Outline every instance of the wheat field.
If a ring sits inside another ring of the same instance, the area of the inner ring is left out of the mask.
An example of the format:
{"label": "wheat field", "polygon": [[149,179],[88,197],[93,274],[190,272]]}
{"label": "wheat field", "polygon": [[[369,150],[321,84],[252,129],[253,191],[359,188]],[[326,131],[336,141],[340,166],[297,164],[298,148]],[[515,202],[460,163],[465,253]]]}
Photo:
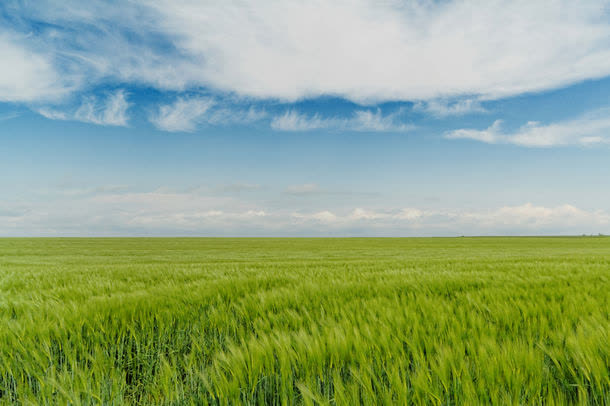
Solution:
{"label": "wheat field", "polygon": [[610,238],[598,237],[511,238],[352,239],[148,239],[0,239],[0,404],[153,404],[157,405],[242,404],[294,405],[417,404],[449,405],[458,404],[610,404]]}

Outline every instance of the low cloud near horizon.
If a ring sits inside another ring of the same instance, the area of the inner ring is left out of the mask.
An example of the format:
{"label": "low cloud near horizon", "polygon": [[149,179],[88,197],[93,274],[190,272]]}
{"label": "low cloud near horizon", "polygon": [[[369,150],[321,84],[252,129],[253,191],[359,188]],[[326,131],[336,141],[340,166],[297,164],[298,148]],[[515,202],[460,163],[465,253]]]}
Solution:
{"label": "low cloud near horizon", "polygon": [[[610,228],[610,214],[602,210],[585,210],[566,204],[550,207],[528,203],[491,209],[429,209],[422,207],[405,207],[382,209],[369,209],[357,206],[313,211],[306,207],[288,208],[266,207],[260,203],[246,201],[230,195],[160,189],[148,192],[134,192],[123,186],[112,186],[47,193],[48,199],[38,202],[4,202],[0,207],[0,236],[163,236],[428,236],[495,235],[538,235],[542,234],[565,235],[595,234],[602,233]],[[311,193],[315,188],[305,185],[300,189],[294,189],[294,193]]]}

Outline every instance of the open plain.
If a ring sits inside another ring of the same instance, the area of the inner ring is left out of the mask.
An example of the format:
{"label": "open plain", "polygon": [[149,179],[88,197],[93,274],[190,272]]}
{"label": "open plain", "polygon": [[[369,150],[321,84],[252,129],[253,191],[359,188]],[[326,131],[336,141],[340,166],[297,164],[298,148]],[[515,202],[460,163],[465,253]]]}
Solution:
{"label": "open plain", "polygon": [[29,239],[0,239],[0,403],[47,404],[454,404],[608,404],[610,397],[610,237],[500,238],[317,239],[95,238]]}

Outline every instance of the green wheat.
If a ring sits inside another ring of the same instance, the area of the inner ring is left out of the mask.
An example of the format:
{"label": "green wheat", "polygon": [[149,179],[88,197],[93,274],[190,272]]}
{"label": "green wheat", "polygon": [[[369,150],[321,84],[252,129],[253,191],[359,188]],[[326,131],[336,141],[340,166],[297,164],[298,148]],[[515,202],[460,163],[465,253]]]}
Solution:
{"label": "green wheat", "polygon": [[328,239],[0,239],[0,404],[319,404],[323,405],[388,404],[610,404],[610,238]]}

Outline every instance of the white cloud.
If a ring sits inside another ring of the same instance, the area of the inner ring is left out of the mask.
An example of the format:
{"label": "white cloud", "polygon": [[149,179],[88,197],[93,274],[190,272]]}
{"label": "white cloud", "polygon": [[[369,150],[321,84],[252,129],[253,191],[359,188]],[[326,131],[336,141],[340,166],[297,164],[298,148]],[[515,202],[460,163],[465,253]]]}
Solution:
{"label": "white cloud", "polygon": [[474,113],[483,113],[488,111],[481,105],[481,101],[473,99],[464,99],[451,102],[447,100],[439,99],[434,100],[419,102],[414,105],[414,110],[424,112],[432,115],[438,117],[459,116]]}
{"label": "white cloud", "polygon": [[402,113],[402,109],[384,116],[378,108],[375,112],[368,110],[359,110],[354,113],[354,117],[347,122],[346,127],[347,128],[358,131],[377,131],[381,132],[388,131],[409,131],[415,128],[414,125],[401,123],[398,117]]}
{"label": "white cloud", "polygon": [[46,107],[41,107],[36,109],[37,112],[48,119],[57,120],[74,120],[101,125],[118,126],[127,126],[129,120],[128,111],[130,104],[127,100],[126,94],[124,90],[118,90],[109,94],[103,99],[93,96],[84,97],[79,107],[74,110],[60,110],[56,108]]}
{"label": "white cloud", "polygon": [[247,109],[243,109],[235,107],[227,107],[223,106],[216,100],[206,97],[189,97],[191,98],[180,97],[173,103],[160,106],[158,112],[150,116],[149,119],[158,129],[171,132],[194,132],[199,124],[206,123],[211,125],[244,124],[252,123],[261,120],[268,115],[265,111],[251,107]]}
{"label": "white cloud", "polygon": [[[37,21],[51,23],[53,28],[44,29],[29,42],[1,39],[5,62],[0,70],[0,100],[30,101],[56,94],[66,76],[81,88],[107,80],[148,85],[161,89],[184,90],[206,87],[252,97],[292,100],[323,95],[337,96],[360,102],[395,100],[423,101],[467,96],[490,99],[560,87],[587,79],[604,77],[610,74],[610,23],[607,0],[580,2],[561,0],[553,2],[494,0],[483,2],[453,1],[398,1],[380,2],[372,0],[307,1],[291,0],[284,2],[246,0],[242,1],[140,0],[110,4],[102,0],[57,2],[41,0],[33,8],[17,4],[12,11]],[[34,54],[27,49],[34,42],[38,45]],[[448,110],[456,114],[464,106],[455,106]]]}
{"label": "white cloud", "polygon": [[2,58],[0,65],[0,102],[30,102],[44,100],[52,100],[62,96],[68,91],[69,87],[55,69],[51,58],[30,46],[26,37],[7,33],[0,28],[0,47]]}
{"label": "white cloud", "polygon": [[22,201],[7,199],[0,203],[0,236],[30,235],[143,235],[270,236],[318,236],[333,235],[356,236],[425,236],[478,235],[587,234],[610,233],[610,213],[602,210],[587,210],[568,204],[549,206],[527,204],[494,208],[469,209],[393,208],[355,206],[312,210],[308,205],[280,206],[270,201],[246,200],[224,195],[210,195],[200,192],[174,191],[164,188],[151,191],[135,191],[123,185],[108,185],[104,186],[39,191],[38,198]]}
{"label": "white cloud", "polygon": [[333,223],[339,219],[335,214],[329,211],[325,210],[326,211],[322,211],[309,214],[295,213],[291,214],[293,219],[298,222],[305,222],[312,221],[318,223]]}
{"label": "white cloud", "polygon": [[150,121],[158,128],[165,131],[176,132],[180,131],[191,132],[195,130],[197,126],[202,120],[206,112],[211,108],[214,102],[211,98],[179,98],[172,104],[161,106],[157,114],[150,117]]}
{"label": "white cloud", "polygon": [[46,118],[53,120],[66,120],[70,119],[70,115],[64,111],[57,110],[50,108],[44,107],[36,110],[39,114]]}
{"label": "white cloud", "polygon": [[373,220],[384,219],[390,217],[390,215],[386,213],[381,212],[377,212],[360,208],[356,208],[348,215],[348,219],[355,220]]}
{"label": "white cloud", "polygon": [[610,223],[610,215],[602,210],[588,211],[580,209],[568,204],[552,207],[537,206],[528,203],[520,206],[507,206],[495,210],[476,212],[468,212],[462,213],[457,217],[461,223],[476,223],[478,227],[490,229],[502,229],[506,227],[517,228],[530,231],[552,227],[559,227],[578,231],[579,227],[584,230],[590,230],[594,228],[606,228]]}
{"label": "white cloud", "polygon": [[454,95],[473,94],[492,98],[557,87],[583,79],[604,76],[610,73],[610,47],[606,40],[610,32],[605,0],[580,3],[559,0],[551,6],[545,3],[528,1],[450,2],[417,1],[409,2],[378,2],[366,0],[326,2],[293,0],[284,3],[252,1],[207,2],[158,0],[151,3],[158,13],[161,29],[173,37],[179,49],[202,62],[194,80],[222,89],[256,97],[275,97],[289,100],[327,94],[343,96],[352,100],[422,100]]}
{"label": "white cloud", "polygon": [[410,222],[412,223],[425,216],[432,217],[447,214],[443,211],[424,211],[413,208],[405,208],[398,210],[374,210],[362,208],[356,208],[344,215],[339,215],[326,211],[318,212],[309,214],[297,213],[292,215],[296,218],[307,220],[318,220],[324,219],[345,225],[349,224],[353,225],[363,221],[372,224],[376,223],[380,225],[387,226],[397,222]]}
{"label": "white cloud", "polygon": [[583,210],[568,204],[553,207],[537,206],[529,203],[518,206],[507,206],[495,209],[465,210],[425,210],[413,208],[406,208],[398,210],[374,210],[357,208],[343,215],[327,211],[308,213],[297,213],[292,216],[302,224],[313,223],[325,223],[333,226],[331,231],[353,232],[354,229],[363,230],[361,235],[492,235],[505,234],[509,235],[556,234],[595,234],[608,231],[610,227],[610,214],[601,210]]}
{"label": "white cloud", "polygon": [[274,117],[271,122],[271,126],[273,129],[285,131],[303,131],[320,129],[338,125],[338,121],[335,119],[323,119],[317,114],[310,116],[303,115],[293,110],[285,112],[283,115]]}
{"label": "white cloud", "polygon": [[284,114],[274,117],[271,121],[271,128],[283,131],[306,131],[324,129],[380,132],[399,132],[412,130],[414,126],[410,124],[401,123],[399,117],[402,111],[401,110],[385,115],[384,116],[378,108],[376,111],[366,110],[358,110],[349,118],[340,118],[336,117],[328,118],[323,118],[318,114],[310,115],[302,114],[294,110],[288,110]]}
{"label": "white cloud", "polygon": [[103,125],[126,126],[128,122],[128,118],[127,111],[130,105],[127,101],[124,90],[119,90],[107,96],[105,101],[100,101],[95,97],[92,96],[87,98],[75,113],[74,118],[79,121],[88,122]]}
{"label": "white cloud", "polygon": [[486,129],[482,130],[470,129],[460,129],[451,131],[445,134],[445,137],[449,139],[471,139],[488,143],[495,143],[500,142],[503,138],[501,131],[502,120],[496,120],[491,126]]}
{"label": "white cloud", "polygon": [[590,145],[610,142],[610,109],[602,109],[574,119],[548,124],[543,124],[536,122],[529,122],[513,132],[503,132],[501,128],[502,120],[496,120],[491,126],[484,130],[468,129],[461,129],[448,132],[445,136],[450,139],[471,139],[488,143],[507,143],[530,147],[546,147],[562,145]]}
{"label": "white cloud", "polygon": [[398,219],[407,220],[416,220],[423,216],[424,212],[421,210],[414,208],[403,208],[394,216]]}

